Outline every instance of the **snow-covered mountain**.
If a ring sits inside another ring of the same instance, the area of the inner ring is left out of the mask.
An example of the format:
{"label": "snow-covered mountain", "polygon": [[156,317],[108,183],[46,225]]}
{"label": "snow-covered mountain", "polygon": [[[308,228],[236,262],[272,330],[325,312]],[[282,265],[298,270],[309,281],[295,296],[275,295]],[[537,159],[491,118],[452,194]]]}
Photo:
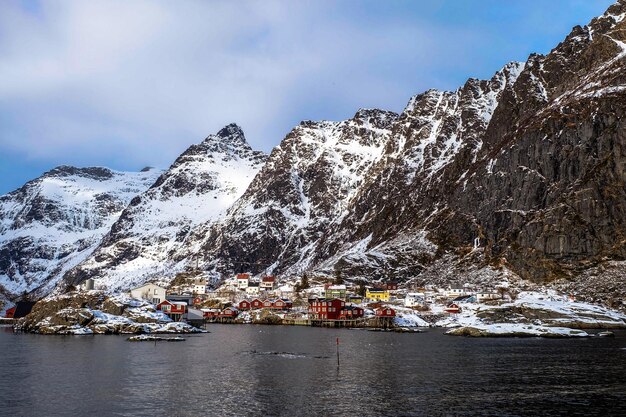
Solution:
{"label": "snow-covered mountain", "polygon": [[[265,161],[266,155],[262,152],[253,150],[246,141],[244,134],[237,125],[232,124],[225,127],[216,134],[208,137],[201,143],[192,146],[179,156],[170,168],[147,190],[133,199],[91,256],[67,274],[68,282],[79,282],[88,277],[98,277],[100,284],[111,289],[126,288],[154,279],[170,278],[193,260],[187,258],[180,266],[173,255],[185,243],[189,232],[199,225],[210,224],[222,218],[230,206],[242,195]],[[194,257],[193,252],[187,252],[186,258]]]}
{"label": "snow-covered mountain", "polygon": [[133,197],[153,184],[161,171],[146,169],[141,172],[118,172],[99,167],[81,168],[62,166],[50,171],[13,192],[0,197],[0,287],[10,298],[26,292],[46,293],[53,289],[65,272],[90,255]]}
{"label": "snow-covered mountain", "polygon": [[[352,119],[338,122],[302,122],[267,156],[249,148],[239,127],[231,125],[183,153],[150,189],[135,197],[106,234],[95,251],[65,274],[65,285],[95,276],[112,289],[127,288],[151,279],[171,279],[177,272],[197,267],[217,276],[242,270],[295,275],[305,271],[329,274],[338,269],[347,278],[375,279],[382,275],[403,280],[488,281],[510,273],[536,281],[561,280],[566,287],[575,288],[584,276],[584,288],[600,287],[605,300],[617,281],[626,279],[626,42],[626,0],[621,0],[585,27],[578,26],[546,56],[532,54],[525,63],[509,63],[488,80],[471,79],[455,91],[430,90],[412,97],[401,114],[380,110],[359,110]],[[47,271],[47,263],[39,261],[35,250],[22,255],[0,255],[0,269],[9,270],[14,259],[27,259]],[[19,280],[34,280],[23,268]]]}
{"label": "snow-covered mountain", "polygon": [[[240,200],[236,202],[224,221],[197,235],[206,237],[201,251],[206,261],[204,268],[270,270],[289,274],[317,268],[330,271],[350,262],[367,274],[385,265],[386,253],[370,244],[373,235],[379,231],[377,217],[403,211],[401,206],[391,207],[407,194],[416,196],[412,190],[428,182],[438,182],[446,166],[460,154],[475,158],[482,145],[482,138],[503,91],[514,84],[525,65],[514,63],[506,66],[489,81],[469,80],[465,86],[454,92],[430,91],[412,98],[401,115],[379,110],[360,110],[352,119],[341,122],[304,122],[291,131],[270,156],[267,163]],[[405,236],[398,232],[383,243],[405,252],[431,253],[436,246],[426,240],[424,231]],[[358,232],[364,233],[357,241],[352,238]]]}
{"label": "snow-covered mountain", "polygon": [[271,154],[268,162],[224,220],[194,235],[202,244],[203,267],[229,273],[244,268],[258,273],[267,269],[280,273],[344,271],[345,276],[376,278],[379,273],[403,279],[427,276],[434,265],[448,264],[449,279],[460,280],[468,265],[489,275],[502,269],[532,280],[569,279],[571,284],[582,271],[607,261],[626,259],[626,188],[626,128],[623,115],[626,111],[626,1],[621,0],[585,27],[576,26],[563,42],[545,56],[532,54],[526,63],[510,63],[488,80],[471,80],[452,93],[431,90],[413,97],[399,116],[377,110],[361,112],[345,122],[305,122],[295,128]]}

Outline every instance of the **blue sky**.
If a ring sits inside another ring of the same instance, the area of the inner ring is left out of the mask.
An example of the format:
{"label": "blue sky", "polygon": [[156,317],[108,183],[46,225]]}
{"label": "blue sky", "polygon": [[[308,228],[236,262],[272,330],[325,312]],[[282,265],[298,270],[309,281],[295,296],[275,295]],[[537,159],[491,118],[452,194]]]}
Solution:
{"label": "blue sky", "polygon": [[8,192],[57,165],[106,166],[121,170],[138,170],[148,165],[166,168],[183,150],[232,121],[241,125],[252,147],[269,151],[301,120],[341,120],[351,117],[360,107],[377,107],[400,112],[412,95],[430,88],[455,89],[470,77],[487,78],[509,61],[524,61],[531,52],[546,53],[565,37],[574,25],[583,25],[613,4],[612,0],[542,0],[322,1],[124,1],[120,0],[60,1],[4,1],[0,2],[0,194]]}

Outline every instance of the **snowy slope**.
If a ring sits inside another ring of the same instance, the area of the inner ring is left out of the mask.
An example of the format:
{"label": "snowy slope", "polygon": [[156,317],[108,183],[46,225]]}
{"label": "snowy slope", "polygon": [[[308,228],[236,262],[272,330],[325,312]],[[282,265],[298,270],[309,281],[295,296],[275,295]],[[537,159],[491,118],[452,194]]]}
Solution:
{"label": "snowy slope", "polygon": [[80,168],[61,166],[28,183],[21,188],[0,198],[0,286],[13,296],[36,290],[44,294],[52,289],[66,271],[80,262],[90,254],[120,215],[131,199],[154,183],[161,171],[149,169],[140,172],[118,172],[103,168]]}
{"label": "snowy slope", "polygon": [[100,284],[110,289],[129,288],[151,279],[171,279],[176,272],[185,268],[193,261],[194,253],[187,251],[179,262],[175,261],[173,255],[184,243],[190,231],[199,224],[210,224],[222,218],[235,200],[241,196],[263,164],[266,157],[262,152],[252,150],[246,141],[243,133],[237,125],[228,125],[216,134],[208,137],[200,144],[192,146],[180,156],[150,189],[133,199],[128,207],[106,236],[96,252],[68,274],[68,279],[78,282],[88,277],[98,278]]}
{"label": "snowy slope", "polygon": [[266,164],[242,197],[232,207],[223,221],[194,235],[198,238],[203,267],[210,270],[217,267],[221,261],[227,270],[250,269],[249,261],[258,268],[270,271],[280,266],[281,272],[287,266],[305,265],[314,255],[315,245],[328,230],[328,225],[349,214],[347,210],[348,204],[355,196],[369,171],[382,156],[391,132],[389,128],[397,117],[395,113],[378,110],[360,110],[352,119],[341,122],[303,122],[291,131],[278,147],[273,150]]}
{"label": "snowy slope", "polygon": [[378,217],[385,214],[380,204],[393,204],[397,199],[395,193],[410,194],[416,183],[434,182],[443,170],[459,153],[476,155],[482,144],[481,140],[503,90],[512,85],[525,65],[512,62],[487,81],[469,80],[465,86],[454,92],[430,91],[412,98],[401,115],[379,110],[361,110],[351,119],[339,122],[304,122],[292,130],[270,156],[268,162],[241,199],[236,202],[224,220],[198,236],[208,236],[202,244],[205,269],[229,270],[248,269],[258,272],[265,270],[288,274],[314,269],[328,272],[352,264],[371,270],[385,265],[385,244],[393,247],[390,252],[417,253],[433,253],[436,248],[422,233],[388,238],[386,243],[372,241]]}

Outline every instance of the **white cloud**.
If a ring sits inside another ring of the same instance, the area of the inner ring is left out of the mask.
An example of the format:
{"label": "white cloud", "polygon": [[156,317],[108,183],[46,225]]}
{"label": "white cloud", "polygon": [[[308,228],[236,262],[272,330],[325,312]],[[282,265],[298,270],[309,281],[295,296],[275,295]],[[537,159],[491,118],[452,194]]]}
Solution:
{"label": "white cloud", "polygon": [[0,11],[0,148],[23,154],[29,158],[79,164],[102,164],[130,166],[146,163],[167,166],[184,148],[233,121],[243,126],[252,145],[268,150],[279,142],[291,126],[301,119],[322,117],[336,119],[348,117],[360,107],[384,107],[399,111],[411,95],[429,87],[454,87],[446,77],[439,78],[438,69],[454,65],[472,69],[476,46],[487,44],[488,34],[478,30],[437,26],[426,21],[370,16],[364,20],[355,17],[359,3],[320,1],[150,1],[92,0],[88,1],[45,1],[33,10],[25,10],[19,2],[2,2]]}

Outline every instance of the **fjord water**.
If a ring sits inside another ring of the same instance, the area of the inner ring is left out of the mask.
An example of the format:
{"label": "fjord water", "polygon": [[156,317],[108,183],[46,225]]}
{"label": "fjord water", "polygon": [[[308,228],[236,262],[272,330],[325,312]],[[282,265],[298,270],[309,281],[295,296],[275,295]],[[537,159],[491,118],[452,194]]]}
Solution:
{"label": "fjord water", "polygon": [[[189,415],[242,416],[246,415],[293,416],[353,415],[358,416],[409,415],[626,415],[626,332],[616,332],[616,338],[567,339],[477,339],[445,336],[441,330],[433,329],[421,334],[400,334],[353,330],[279,326],[209,325],[210,334],[186,336],[187,341],[174,343],[128,342],[125,336],[44,336],[28,334],[13,334],[10,328],[0,328],[0,405],[0,415],[23,416],[84,416]],[[340,368],[336,365],[336,337],[340,339]]]}

